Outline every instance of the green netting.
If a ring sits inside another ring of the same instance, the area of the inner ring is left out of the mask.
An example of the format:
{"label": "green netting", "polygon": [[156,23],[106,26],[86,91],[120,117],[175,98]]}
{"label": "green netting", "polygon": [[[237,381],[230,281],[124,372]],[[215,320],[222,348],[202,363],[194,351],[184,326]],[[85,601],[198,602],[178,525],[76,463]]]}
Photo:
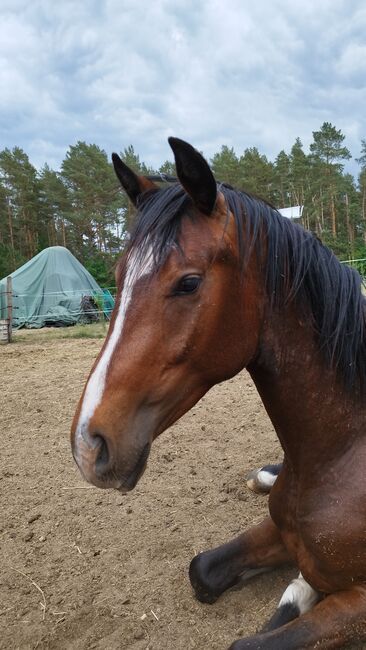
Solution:
{"label": "green netting", "polygon": [[[13,327],[41,328],[45,325],[70,325],[83,320],[87,317],[80,307],[83,296],[103,296],[103,292],[92,276],[72,254],[65,247],[55,246],[44,250],[11,274],[13,285]],[[6,285],[6,278],[0,281],[0,318],[6,318]]]}

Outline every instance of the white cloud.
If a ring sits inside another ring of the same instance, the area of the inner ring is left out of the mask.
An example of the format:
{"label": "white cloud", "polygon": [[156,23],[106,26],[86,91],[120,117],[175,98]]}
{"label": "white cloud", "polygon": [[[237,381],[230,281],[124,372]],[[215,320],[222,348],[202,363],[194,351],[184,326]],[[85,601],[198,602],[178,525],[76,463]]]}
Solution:
{"label": "white cloud", "polygon": [[60,163],[69,145],[80,139],[99,144],[109,152],[133,144],[142,159],[156,167],[170,155],[166,140],[169,134],[188,139],[209,157],[226,143],[240,153],[248,146],[256,146],[272,160],[282,148],[289,149],[298,135],[306,145],[324,120],[331,121],[347,135],[347,144],[357,157],[361,138],[366,138],[365,107],[366,13],[362,0],[328,0],[294,3],[289,0],[258,1],[240,0],[156,0],[152,3],[131,1],[64,0],[57,3],[41,0],[29,4],[23,0],[2,1],[0,9],[0,129],[2,146],[22,146],[36,165],[46,161],[55,166]]}
{"label": "white cloud", "polygon": [[337,72],[348,80],[350,79],[358,79],[364,83],[366,82],[366,43],[351,43],[346,46],[344,50],[342,51],[336,66]]}

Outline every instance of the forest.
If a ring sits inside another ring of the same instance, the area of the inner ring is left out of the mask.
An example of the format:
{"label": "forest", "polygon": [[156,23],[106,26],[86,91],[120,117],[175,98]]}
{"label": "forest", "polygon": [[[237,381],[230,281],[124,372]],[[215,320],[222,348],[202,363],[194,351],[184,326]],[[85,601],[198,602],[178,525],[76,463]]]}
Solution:
{"label": "forest", "polygon": [[[0,278],[4,277],[46,247],[57,245],[66,246],[88,269],[102,286],[114,285],[114,263],[126,244],[133,217],[133,209],[119,186],[105,151],[96,145],[79,141],[68,149],[59,171],[52,170],[46,163],[40,171],[32,165],[26,152],[18,146],[0,151]],[[301,140],[297,137],[290,151],[281,150],[272,162],[255,147],[248,148],[240,155],[224,144],[209,162],[217,179],[266,199],[278,208],[303,204],[302,225],[313,232],[343,260],[366,258],[366,141],[361,139],[357,178],[344,171],[344,163],[351,158],[343,133],[329,122],[324,122],[319,130],[313,132],[309,152],[305,152]],[[119,155],[132,169],[143,174],[175,174],[174,164],[167,160],[156,170],[147,167],[131,144]]]}

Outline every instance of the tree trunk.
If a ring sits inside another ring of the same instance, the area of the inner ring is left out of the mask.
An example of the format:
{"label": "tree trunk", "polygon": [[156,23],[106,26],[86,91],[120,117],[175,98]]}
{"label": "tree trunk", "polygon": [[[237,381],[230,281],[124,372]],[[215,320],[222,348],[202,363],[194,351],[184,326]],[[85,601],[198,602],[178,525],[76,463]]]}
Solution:
{"label": "tree trunk", "polygon": [[331,195],[331,223],[332,235],[334,239],[336,239],[337,233],[337,221],[334,197],[333,192]]}
{"label": "tree trunk", "polygon": [[349,199],[348,194],[348,193],[345,194],[346,214],[346,223],[348,238],[349,247],[350,251],[350,256],[352,260],[354,256],[354,233],[350,219]]}
{"label": "tree trunk", "polygon": [[47,232],[48,246],[52,246],[53,244],[52,231],[50,223],[48,223],[47,226]]}
{"label": "tree trunk", "polygon": [[64,247],[66,247],[66,240],[65,223],[63,219],[61,221],[62,242]]}
{"label": "tree trunk", "polygon": [[[315,223],[315,229],[317,236],[321,236],[323,230],[322,225],[322,219],[319,218],[319,212],[316,203],[316,198],[314,195],[312,198],[312,202],[314,207]],[[321,201],[321,215],[323,215],[323,206]]]}
{"label": "tree trunk", "polygon": [[12,255],[12,260],[14,268],[15,268],[15,256],[14,237],[13,228],[12,215],[10,205],[11,204],[7,203],[8,213],[8,219],[9,231],[11,247]]}
{"label": "tree trunk", "polygon": [[321,216],[320,220],[321,224],[321,231],[323,231],[325,227],[324,208],[323,199],[322,188],[320,188],[320,200]]}

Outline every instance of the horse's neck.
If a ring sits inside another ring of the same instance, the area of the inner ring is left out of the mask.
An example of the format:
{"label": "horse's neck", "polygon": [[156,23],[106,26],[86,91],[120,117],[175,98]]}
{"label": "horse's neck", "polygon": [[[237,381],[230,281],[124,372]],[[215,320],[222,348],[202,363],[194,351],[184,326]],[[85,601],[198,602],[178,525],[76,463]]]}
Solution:
{"label": "horse's neck", "polygon": [[299,460],[316,455],[318,460],[323,456],[342,454],[342,450],[359,432],[361,420],[365,426],[364,410],[358,405],[355,413],[355,403],[343,388],[342,384],[324,361],[317,345],[310,325],[304,322],[294,313],[284,311],[281,315],[272,313],[265,321],[262,333],[259,352],[255,360],[248,368],[287,456],[294,465],[298,465]]}

